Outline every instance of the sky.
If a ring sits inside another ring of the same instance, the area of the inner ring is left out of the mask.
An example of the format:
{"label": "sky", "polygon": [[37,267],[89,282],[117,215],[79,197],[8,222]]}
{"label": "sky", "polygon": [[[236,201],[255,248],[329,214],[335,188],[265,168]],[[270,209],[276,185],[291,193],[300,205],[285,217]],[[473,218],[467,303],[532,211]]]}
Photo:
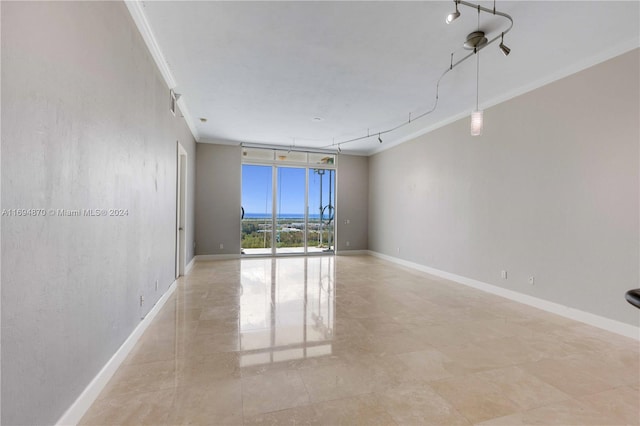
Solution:
{"label": "sky", "polygon": [[[264,166],[243,164],[242,169],[242,203],[246,214],[257,213],[270,213],[272,200],[272,166]],[[278,180],[277,195],[278,212],[282,214],[304,214],[305,178],[306,168],[277,167]],[[309,215],[315,215],[319,214],[320,200],[320,182],[321,178],[313,169],[309,169]],[[322,178],[322,203],[325,207],[328,203],[330,174],[333,185],[335,185],[335,171],[327,170]],[[332,198],[335,198],[335,191],[332,189]]]}

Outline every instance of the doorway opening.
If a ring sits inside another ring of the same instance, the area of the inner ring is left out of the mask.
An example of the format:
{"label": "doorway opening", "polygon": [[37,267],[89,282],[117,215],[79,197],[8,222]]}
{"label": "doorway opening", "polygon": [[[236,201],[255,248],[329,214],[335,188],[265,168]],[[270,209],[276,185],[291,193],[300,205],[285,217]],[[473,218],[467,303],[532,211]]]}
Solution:
{"label": "doorway opening", "polygon": [[176,199],[176,263],[175,274],[176,278],[185,274],[186,248],[186,199],[187,159],[187,155],[186,151],[178,141],[177,144],[177,166]]}
{"label": "doorway opening", "polygon": [[336,172],[334,154],[283,151],[252,148],[243,148],[241,226],[241,246],[243,255],[282,255],[333,254],[335,249],[335,228],[334,224]]}

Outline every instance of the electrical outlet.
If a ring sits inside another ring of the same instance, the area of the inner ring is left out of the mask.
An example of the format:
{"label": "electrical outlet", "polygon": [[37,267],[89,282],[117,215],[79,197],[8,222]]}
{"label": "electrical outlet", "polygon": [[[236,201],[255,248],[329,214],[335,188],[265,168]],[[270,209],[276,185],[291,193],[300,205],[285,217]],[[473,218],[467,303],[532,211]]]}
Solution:
{"label": "electrical outlet", "polygon": [[501,273],[501,278],[503,279],[507,279],[507,272],[506,270],[502,270]]}
{"label": "electrical outlet", "polygon": [[345,241],[347,242],[345,243],[348,248],[350,246],[350,242],[349,241]]}
{"label": "electrical outlet", "polygon": [[221,250],[225,248],[224,247],[223,243],[220,243],[219,247]]}
{"label": "electrical outlet", "polygon": [[400,249],[398,246],[397,251],[397,253],[400,253]]}
{"label": "electrical outlet", "polygon": [[535,283],[535,278],[532,276],[531,275],[528,279],[528,283],[531,285],[534,285]]}
{"label": "electrical outlet", "polygon": [[142,308],[144,301],[144,296],[141,295],[140,298],[140,305]]}
{"label": "electrical outlet", "polygon": [[155,283],[155,291],[158,291],[158,280],[156,280]]}

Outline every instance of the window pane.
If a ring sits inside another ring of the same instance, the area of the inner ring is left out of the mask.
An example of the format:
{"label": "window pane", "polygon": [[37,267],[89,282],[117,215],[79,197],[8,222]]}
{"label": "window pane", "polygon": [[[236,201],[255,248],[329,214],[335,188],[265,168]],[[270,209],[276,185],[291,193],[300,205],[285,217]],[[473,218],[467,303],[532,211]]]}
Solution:
{"label": "window pane", "polygon": [[272,240],[272,208],[273,204],[272,195],[272,166],[267,166],[244,164],[242,168],[242,207],[244,214],[241,222],[242,230],[241,248],[243,254],[271,254]]}
{"label": "window pane", "polygon": [[309,153],[309,164],[320,164],[333,165],[335,162],[335,155],[333,154],[313,153]]}
{"label": "window pane", "polygon": [[307,153],[305,152],[289,151],[291,152],[285,151],[276,151],[276,160],[279,161],[306,163],[307,159]]}
{"label": "window pane", "polygon": [[265,160],[274,161],[274,150],[270,149],[243,148],[243,159],[248,160]]}

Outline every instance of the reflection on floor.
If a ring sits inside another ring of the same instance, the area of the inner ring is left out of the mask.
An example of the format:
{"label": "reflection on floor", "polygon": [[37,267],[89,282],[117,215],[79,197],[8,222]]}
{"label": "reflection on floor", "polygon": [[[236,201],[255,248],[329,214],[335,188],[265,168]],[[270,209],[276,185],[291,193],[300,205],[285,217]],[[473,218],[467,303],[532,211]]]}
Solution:
{"label": "reflection on floor", "polygon": [[331,354],[331,344],[334,322],[335,305],[334,280],[334,257],[322,257],[315,259],[302,258],[294,259],[267,259],[256,262],[249,268],[242,268],[241,281],[243,291],[240,302],[240,367],[246,367]]}
{"label": "reflection on floor", "polygon": [[202,424],[225,425],[282,424],[346,425],[491,424],[640,424],[639,351],[638,342],[453,283],[366,256],[247,259],[198,263],[187,277],[181,279],[178,288],[123,365],[82,420],[81,424]]}
{"label": "reflection on floor", "polygon": [[[272,255],[272,248],[246,248],[242,250],[242,254],[251,255]],[[278,254],[304,254],[304,247],[281,247],[276,249]],[[332,248],[307,247],[307,253],[311,253],[316,254],[324,253],[333,252]]]}

